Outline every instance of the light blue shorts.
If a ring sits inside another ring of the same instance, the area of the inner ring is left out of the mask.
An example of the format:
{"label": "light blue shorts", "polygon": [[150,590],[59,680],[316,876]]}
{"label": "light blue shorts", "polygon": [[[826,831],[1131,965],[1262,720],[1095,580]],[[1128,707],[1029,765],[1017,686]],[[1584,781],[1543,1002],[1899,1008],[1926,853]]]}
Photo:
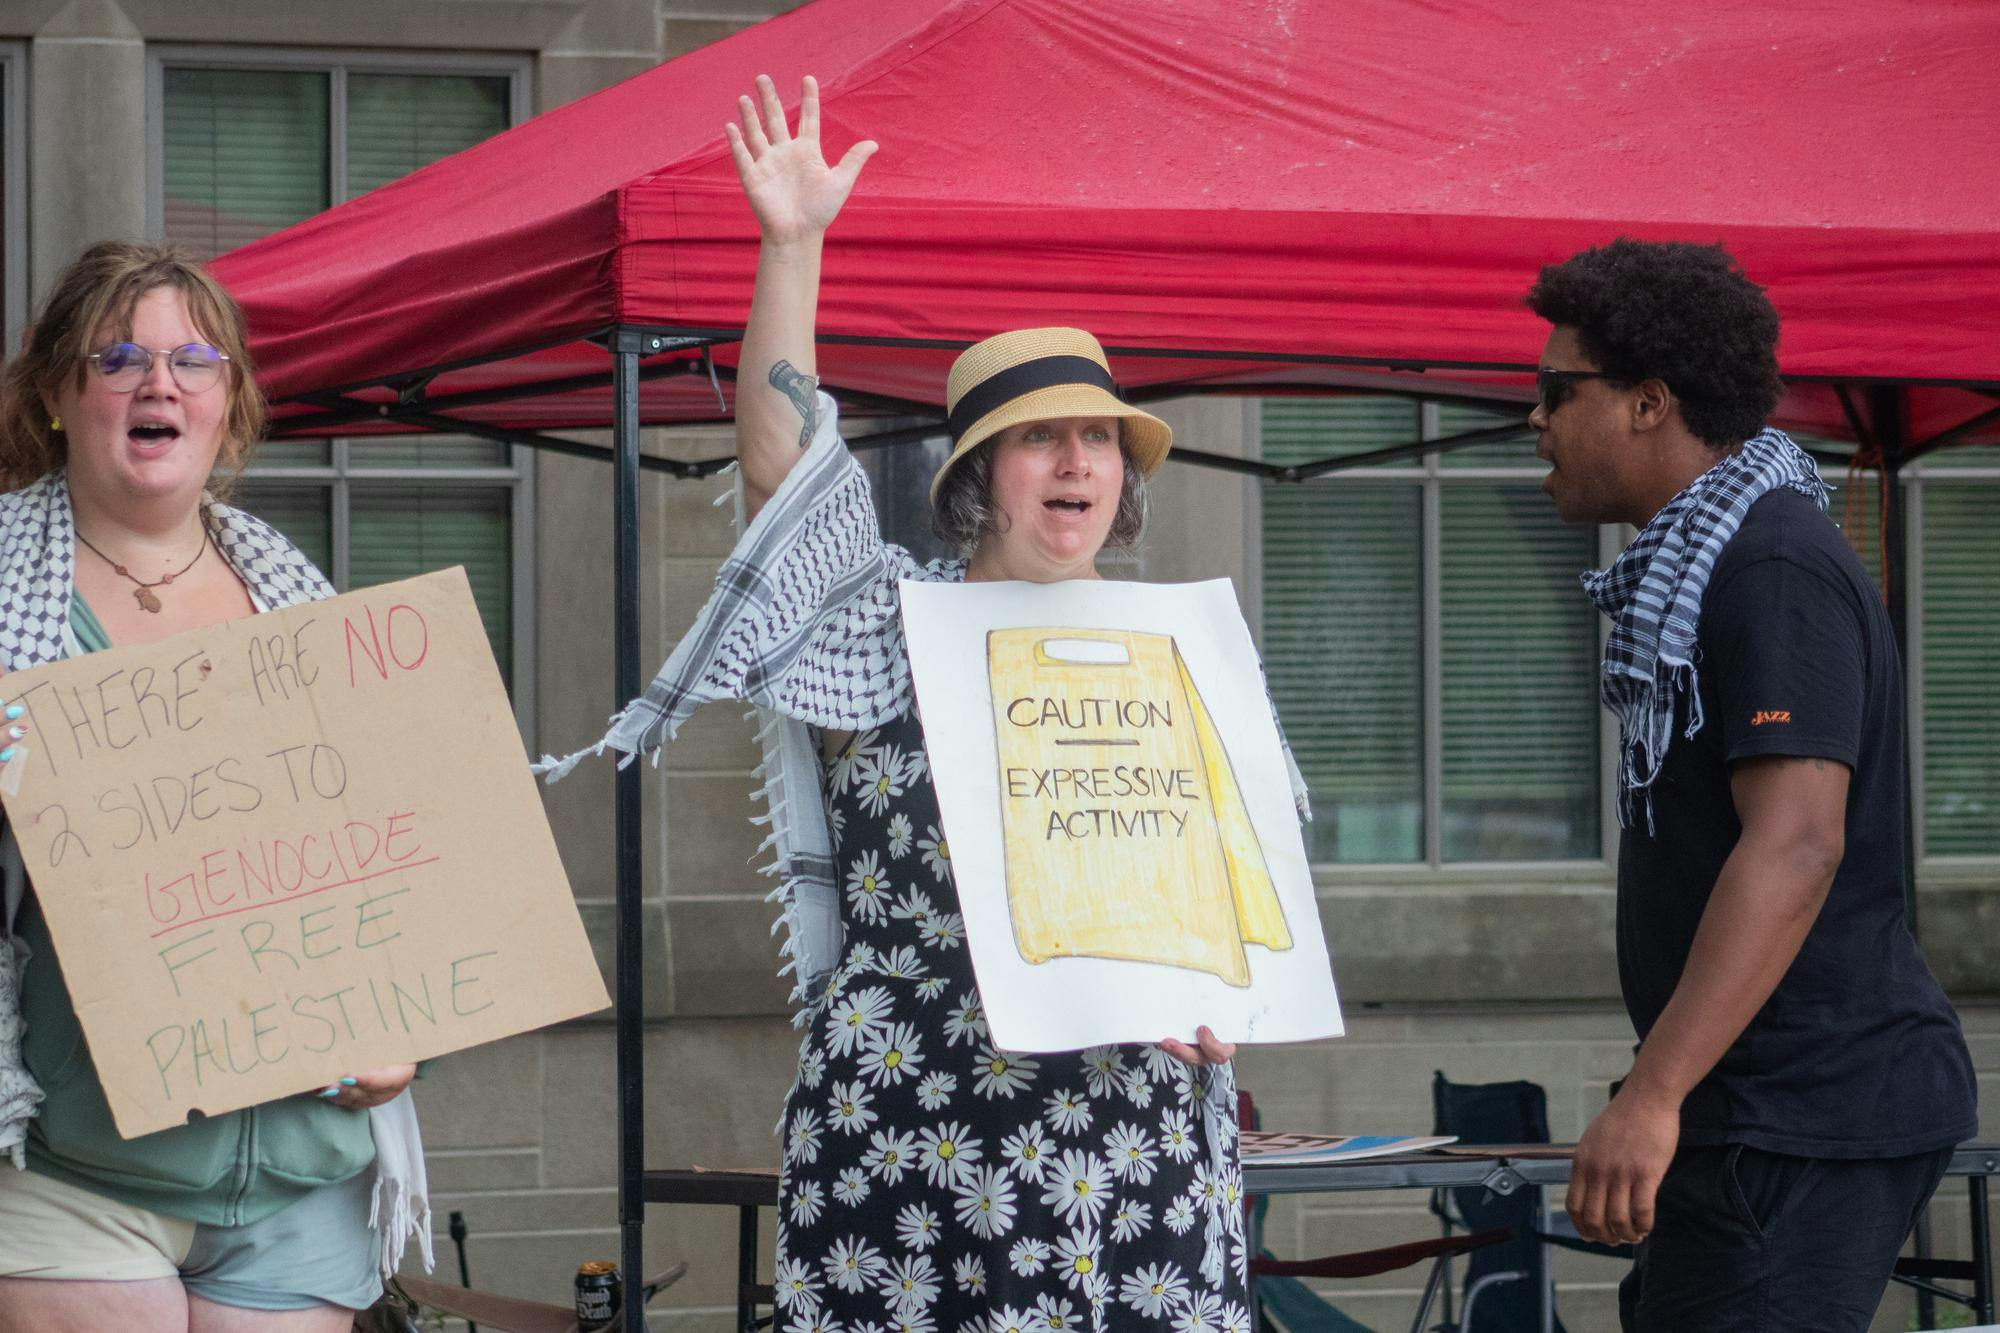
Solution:
{"label": "light blue shorts", "polygon": [[237,1227],[197,1224],[120,1202],[35,1171],[18,1172],[0,1157],[0,1276],[60,1280],[137,1280],[177,1278],[190,1294],[220,1305],[261,1310],[309,1309],[323,1304],[358,1310],[373,1304],[383,1291],[378,1269],[380,1241],[369,1220],[374,1172],[365,1170],[348,1181],[321,1187],[264,1219]]}

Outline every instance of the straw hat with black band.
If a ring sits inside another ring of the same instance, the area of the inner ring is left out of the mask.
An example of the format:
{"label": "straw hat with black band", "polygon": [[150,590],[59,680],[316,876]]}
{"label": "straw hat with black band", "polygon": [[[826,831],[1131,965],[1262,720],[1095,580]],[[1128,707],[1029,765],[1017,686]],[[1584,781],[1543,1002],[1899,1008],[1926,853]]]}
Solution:
{"label": "straw hat with black band", "polygon": [[1147,477],[1155,473],[1171,447],[1172,433],[1168,424],[1121,400],[1098,339],[1081,329],[1057,327],[1016,330],[993,336],[970,347],[955,360],[947,380],[947,407],[953,450],[935,476],[930,493],[934,504],[950,469],[977,446],[1011,426],[1034,421],[1076,417],[1114,417],[1122,420],[1122,443],[1131,462]]}

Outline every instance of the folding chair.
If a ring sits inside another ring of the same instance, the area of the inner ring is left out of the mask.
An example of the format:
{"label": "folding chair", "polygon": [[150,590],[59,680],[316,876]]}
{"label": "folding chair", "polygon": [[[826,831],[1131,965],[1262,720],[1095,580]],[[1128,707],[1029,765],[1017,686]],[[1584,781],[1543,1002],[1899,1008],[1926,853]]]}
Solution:
{"label": "folding chair", "polygon": [[[1445,1278],[1444,1323],[1438,1327],[1453,1333],[1538,1333],[1550,1246],[1630,1261],[1633,1247],[1604,1245],[1582,1240],[1567,1223],[1536,1230],[1537,1199],[1531,1190],[1500,1197],[1478,1186],[1433,1191],[1431,1207],[1448,1237],[1457,1227],[1467,1230],[1505,1227],[1512,1235],[1504,1244],[1487,1247],[1468,1258],[1461,1309],[1453,1322],[1449,1273]],[[1545,1090],[1531,1081],[1514,1081],[1486,1084],[1453,1084],[1438,1070],[1433,1077],[1434,1133],[1455,1135],[1467,1145],[1522,1145],[1550,1143]],[[1552,1318],[1552,1328],[1564,1333],[1561,1320]]]}

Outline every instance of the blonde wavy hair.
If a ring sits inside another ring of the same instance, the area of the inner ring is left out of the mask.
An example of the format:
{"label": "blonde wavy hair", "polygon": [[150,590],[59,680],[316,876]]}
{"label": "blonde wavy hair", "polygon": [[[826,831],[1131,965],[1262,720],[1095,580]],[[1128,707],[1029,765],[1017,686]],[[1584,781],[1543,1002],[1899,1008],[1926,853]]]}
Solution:
{"label": "blonde wavy hair", "polygon": [[171,245],[130,241],[104,241],[85,249],[58,277],[26,337],[24,347],[0,376],[0,491],[19,489],[68,464],[66,432],[53,428],[44,398],[54,397],[66,382],[81,390],[89,370],[88,356],[106,341],[130,337],[135,306],[147,293],[164,286],[180,291],[193,325],[228,359],[223,380],[228,399],[211,491],[225,498],[264,431],[267,405],[254,380],[244,315],[232,296],[187,253]]}

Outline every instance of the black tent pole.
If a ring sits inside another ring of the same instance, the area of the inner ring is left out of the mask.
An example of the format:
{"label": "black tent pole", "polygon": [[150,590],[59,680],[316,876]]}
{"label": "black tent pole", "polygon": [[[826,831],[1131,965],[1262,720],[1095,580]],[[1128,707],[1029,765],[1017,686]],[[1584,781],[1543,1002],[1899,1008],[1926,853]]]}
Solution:
{"label": "black tent pole", "polygon": [[[1878,386],[1870,391],[1873,435],[1880,448],[1881,504],[1883,517],[1884,591],[1904,680],[1904,700],[1911,696],[1908,565],[1910,533],[1906,517],[1907,495],[1902,475],[1910,438],[1906,391],[1894,386]],[[1909,727],[1905,724],[1904,843],[1903,889],[1908,927],[1914,936],[1919,928],[1916,883],[1917,858],[1914,784],[1909,781]],[[1914,1233],[1916,1257],[1928,1260],[1932,1254],[1931,1220],[1927,1205],[1917,1216]],[[1935,1327],[1936,1309],[1933,1293],[1919,1288],[1916,1299],[1918,1326]]]}
{"label": "black tent pole", "polygon": [[[643,1176],[643,935],[641,909],[643,865],[639,763],[634,760],[617,769],[615,808],[616,878],[616,1074],[618,1089],[620,1266],[625,1300],[621,1321],[624,1333],[644,1331],[642,1234],[644,1219]],[[644,335],[621,326],[612,334],[614,415],[614,573],[615,711],[640,693],[639,554],[639,362]]]}

